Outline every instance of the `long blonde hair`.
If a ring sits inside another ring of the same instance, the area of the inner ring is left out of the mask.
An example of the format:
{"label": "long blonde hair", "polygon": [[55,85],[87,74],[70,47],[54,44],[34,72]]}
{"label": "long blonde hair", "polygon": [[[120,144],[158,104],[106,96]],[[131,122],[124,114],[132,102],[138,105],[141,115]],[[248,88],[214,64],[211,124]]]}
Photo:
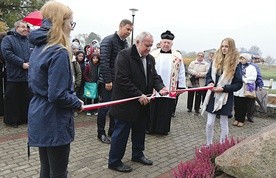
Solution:
{"label": "long blonde hair", "polygon": [[[233,77],[238,63],[239,63],[239,53],[236,48],[235,43],[235,41],[231,38],[226,38],[224,39],[223,39],[219,48],[216,52],[213,59],[215,68],[216,68],[217,72],[222,73],[222,72],[226,74],[226,78],[228,79]],[[228,53],[224,55],[222,52],[222,43],[226,41],[229,46]]]}
{"label": "long blonde hair", "polygon": [[44,4],[40,10],[44,19],[48,19],[52,22],[52,26],[48,33],[48,38],[46,48],[48,48],[54,45],[60,45],[66,49],[70,55],[71,51],[69,35],[65,32],[65,28],[67,20],[72,17],[73,13],[71,9],[63,4],[55,1],[49,1],[45,4]]}

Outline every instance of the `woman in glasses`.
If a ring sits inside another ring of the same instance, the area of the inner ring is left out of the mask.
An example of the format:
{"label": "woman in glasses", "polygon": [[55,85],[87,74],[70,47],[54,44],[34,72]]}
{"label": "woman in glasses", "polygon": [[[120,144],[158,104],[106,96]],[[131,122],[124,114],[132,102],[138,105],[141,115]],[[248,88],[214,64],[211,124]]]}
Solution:
{"label": "woman in glasses", "polygon": [[40,10],[43,17],[43,22],[41,28],[30,33],[30,41],[36,46],[30,58],[29,79],[29,87],[34,95],[30,103],[29,109],[28,132],[28,145],[31,147],[39,147],[39,153],[41,166],[40,171],[40,177],[67,177],[67,169],[69,158],[70,144],[74,139],[74,110],[79,112],[83,110],[83,103],[74,93],[72,72],[70,67],[71,57],[71,51],[69,37],[75,25],[72,20],[72,12],[70,8],[58,2],[53,1],[49,1]]}

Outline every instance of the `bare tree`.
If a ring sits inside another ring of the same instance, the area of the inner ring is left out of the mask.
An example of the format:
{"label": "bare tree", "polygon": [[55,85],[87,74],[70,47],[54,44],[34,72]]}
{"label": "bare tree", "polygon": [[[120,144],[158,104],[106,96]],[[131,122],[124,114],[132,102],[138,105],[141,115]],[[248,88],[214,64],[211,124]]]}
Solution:
{"label": "bare tree", "polygon": [[100,35],[97,34],[93,32],[91,32],[85,40],[86,45],[87,44],[89,44],[94,40],[98,40],[96,41],[101,42],[101,39]]}
{"label": "bare tree", "polygon": [[84,46],[92,43],[93,40],[97,40],[100,44],[101,40],[101,39],[100,35],[97,34],[93,32],[92,31],[89,35],[87,34],[79,34],[74,37],[78,39],[79,39],[80,42],[82,46]]}
{"label": "bare tree", "polygon": [[240,53],[247,53],[248,51],[246,48],[242,47],[240,49]]}
{"label": "bare tree", "polygon": [[81,45],[81,46],[85,46],[86,44],[86,40],[88,36],[88,34],[79,34],[74,37],[76,38],[80,41]]}
{"label": "bare tree", "polygon": [[273,64],[275,64],[276,60],[276,59],[272,58],[271,56],[267,56],[264,60],[264,62],[268,64],[269,66]]}
{"label": "bare tree", "polygon": [[256,55],[261,56],[262,54],[262,53],[259,47],[257,46],[251,46],[249,50],[248,50],[252,55]]}

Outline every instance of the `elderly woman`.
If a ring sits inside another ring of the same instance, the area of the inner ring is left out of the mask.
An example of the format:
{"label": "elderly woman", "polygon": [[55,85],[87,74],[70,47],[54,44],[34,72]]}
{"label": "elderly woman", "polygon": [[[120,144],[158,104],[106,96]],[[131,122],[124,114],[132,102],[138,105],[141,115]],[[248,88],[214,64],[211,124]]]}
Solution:
{"label": "elderly woman", "polygon": [[[190,88],[197,87],[201,87],[205,86],[205,77],[208,71],[208,63],[203,60],[204,58],[204,53],[202,52],[198,52],[196,59],[196,60],[191,62],[188,68],[188,71],[189,77],[187,81],[187,86]],[[187,106],[188,112],[191,112],[193,107],[194,97],[195,95],[195,102],[194,109],[197,114],[199,114],[199,111],[202,98],[204,92],[202,91],[197,91],[193,92],[188,92]]]}
{"label": "elderly woman", "polygon": [[255,97],[253,96],[246,96],[245,92],[246,90],[253,93],[255,92],[255,82],[257,78],[257,71],[255,67],[251,64],[250,63],[251,59],[251,55],[247,53],[244,53],[240,55],[240,62],[242,65],[242,70],[243,74],[242,77],[243,83],[243,87],[239,90],[236,92],[234,92],[234,106],[235,116],[235,120],[233,123],[234,126],[242,127],[244,124],[245,119],[247,112],[248,104],[251,103],[250,100],[255,101]]}

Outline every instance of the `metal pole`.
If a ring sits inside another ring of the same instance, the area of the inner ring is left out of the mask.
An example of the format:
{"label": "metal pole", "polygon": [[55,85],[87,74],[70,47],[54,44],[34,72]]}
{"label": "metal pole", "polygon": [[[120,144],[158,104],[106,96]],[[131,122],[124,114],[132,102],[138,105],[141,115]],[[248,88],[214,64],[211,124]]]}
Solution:
{"label": "metal pole", "polygon": [[133,27],[132,32],[131,43],[131,47],[133,45],[134,31],[134,22],[135,12],[139,10],[138,9],[132,8],[130,9],[129,9],[132,13],[132,21]]}
{"label": "metal pole", "polygon": [[[133,45],[133,41],[134,33],[134,28],[133,26],[132,32],[131,43],[131,47]],[[132,18],[132,23],[134,27],[134,19],[135,15],[133,13]]]}

